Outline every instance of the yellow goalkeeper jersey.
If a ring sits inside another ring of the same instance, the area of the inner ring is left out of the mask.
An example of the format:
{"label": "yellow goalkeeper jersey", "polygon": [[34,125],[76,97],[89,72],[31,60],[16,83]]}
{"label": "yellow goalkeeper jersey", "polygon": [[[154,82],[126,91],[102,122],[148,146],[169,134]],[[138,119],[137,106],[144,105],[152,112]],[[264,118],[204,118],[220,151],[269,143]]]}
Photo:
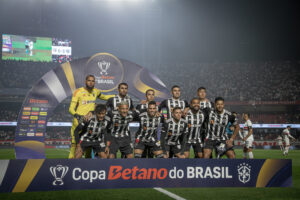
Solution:
{"label": "yellow goalkeeper jersey", "polygon": [[76,89],[75,92],[73,94],[70,106],[69,111],[72,115],[78,114],[79,115],[86,115],[88,112],[93,111],[94,111],[96,99],[99,98],[102,100],[107,100],[110,98],[116,96],[114,95],[105,95],[100,92],[101,91],[95,88],[90,92],[83,87]]}

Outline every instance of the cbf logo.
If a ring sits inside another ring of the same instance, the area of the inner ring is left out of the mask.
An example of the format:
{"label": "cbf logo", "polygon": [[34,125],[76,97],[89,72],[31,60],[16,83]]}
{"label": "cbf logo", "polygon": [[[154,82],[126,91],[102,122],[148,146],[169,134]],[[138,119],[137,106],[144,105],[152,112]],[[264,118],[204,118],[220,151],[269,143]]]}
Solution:
{"label": "cbf logo", "polygon": [[239,181],[245,184],[246,183],[250,181],[251,175],[251,166],[245,163],[241,163],[243,164],[238,165],[237,169],[238,171],[238,175]]}
{"label": "cbf logo", "polygon": [[64,184],[63,180],[62,180],[67,173],[69,168],[70,167],[59,165],[58,165],[54,167],[52,166],[50,167],[50,171],[53,176],[55,179],[52,184],[55,185],[62,185]]}
{"label": "cbf logo", "polygon": [[100,70],[100,74],[103,75],[107,75],[108,74],[107,70],[108,70],[110,66],[110,62],[107,62],[103,60],[102,61],[98,61],[98,66]]}

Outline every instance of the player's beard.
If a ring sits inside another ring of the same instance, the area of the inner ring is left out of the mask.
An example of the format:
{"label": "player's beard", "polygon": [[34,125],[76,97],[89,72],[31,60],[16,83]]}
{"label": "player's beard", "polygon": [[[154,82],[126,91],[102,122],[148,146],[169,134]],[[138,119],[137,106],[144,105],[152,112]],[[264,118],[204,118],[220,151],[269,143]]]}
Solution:
{"label": "player's beard", "polygon": [[94,86],[90,86],[86,85],[86,88],[89,90],[93,90]]}

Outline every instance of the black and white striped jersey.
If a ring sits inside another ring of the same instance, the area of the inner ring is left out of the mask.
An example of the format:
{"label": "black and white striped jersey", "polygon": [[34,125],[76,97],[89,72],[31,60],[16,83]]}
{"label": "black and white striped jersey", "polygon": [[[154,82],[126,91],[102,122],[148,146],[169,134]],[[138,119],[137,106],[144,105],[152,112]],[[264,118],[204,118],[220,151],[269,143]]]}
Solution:
{"label": "black and white striped jersey", "polygon": [[136,112],[132,111],[128,111],[128,113],[126,117],[124,117],[118,112],[120,111],[113,111],[108,113],[108,117],[110,118],[110,127],[109,125],[110,134],[112,137],[119,138],[129,137],[130,135],[129,127],[129,123],[133,121],[138,121],[138,115]]}
{"label": "black and white striped jersey", "polygon": [[206,137],[207,139],[216,140],[226,140],[228,139],[228,135],[226,133],[226,128],[229,122],[231,122],[233,126],[237,124],[237,118],[230,112],[224,109],[223,112],[224,113],[219,114],[215,109],[211,109],[207,108],[202,111],[207,112],[208,117],[207,118],[207,126]]}
{"label": "black and white striped jersey", "polygon": [[140,126],[135,138],[143,142],[154,142],[158,140],[157,134],[158,128],[159,125],[161,121],[161,117],[155,117],[157,116],[151,117],[149,116],[147,112],[144,112],[139,115],[139,120]]}
{"label": "black and white striped jersey", "polygon": [[202,142],[201,140],[203,131],[202,130],[207,116],[205,112],[202,112],[200,109],[198,112],[194,113],[190,110],[189,110],[185,118],[186,122],[187,122],[188,130],[186,141],[189,144],[203,143]]}
{"label": "black and white striped jersey", "polygon": [[[87,122],[83,122],[79,124],[76,128],[74,132],[74,135],[78,135],[81,130],[80,136],[79,134],[80,140],[79,138],[80,141],[93,142],[97,142],[101,143],[104,142],[104,138],[106,137],[108,124],[109,124],[109,119],[106,115],[103,121],[98,121],[95,115]],[[76,141],[77,144],[79,142],[77,138]]]}
{"label": "black and white striped jersey", "polygon": [[167,110],[167,118],[170,119],[172,115],[171,116],[172,109],[176,107],[180,107],[183,111],[186,107],[189,107],[189,105],[187,101],[185,100],[170,98],[168,99],[167,99],[163,101],[162,102],[159,106],[159,111],[161,111],[161,109],[166,108]]}
{"label": "black and white striped jersey", "polygon": [[163,123],[161,138],[162,136],[161,140],[163,145],[176,145],[181,144],[186,136],[187,132],[188,132],[187,123],[184,119],[180,119],[179,122],[174,122],[176,121],[172,118],[166,120],[164,124]]}
{"label": "black and white striped jersey", "polygon": [[206,99],[202,101],[200,99],[200,109],[210,108],[211,110],[213,107],[213,103],[209,101]]}
{"label": "black and white striped jersey", "polygon": [[142,113],[146,111],[148,108],[148,103],[144,104],[139,104],[136,106],[136,110],[138,113]]}
{"label": "black and white striped jersey", "polygon": [[123,101],[127,102],[129,106],[129,110],[132,110],[134,107],[132,101],[132,99],[127,95],[123,98],[118,95],[116,95],[116,96],[109,99],[108,100],[106,104],[107,108],[112,111],[117,110],[118,104]]}

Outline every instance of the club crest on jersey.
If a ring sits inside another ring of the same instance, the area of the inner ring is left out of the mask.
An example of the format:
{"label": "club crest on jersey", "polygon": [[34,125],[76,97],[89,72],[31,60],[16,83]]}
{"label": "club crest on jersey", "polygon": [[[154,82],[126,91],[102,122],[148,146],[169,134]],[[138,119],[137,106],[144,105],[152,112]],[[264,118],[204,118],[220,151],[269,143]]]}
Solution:
{"label": "club crest on jersey", "polygon": [[237,168],[239,181],[245,184],[246,183],[250,181],[251,175],[251,166],[245,163],[243,163],[239,165],[238,166]]}

